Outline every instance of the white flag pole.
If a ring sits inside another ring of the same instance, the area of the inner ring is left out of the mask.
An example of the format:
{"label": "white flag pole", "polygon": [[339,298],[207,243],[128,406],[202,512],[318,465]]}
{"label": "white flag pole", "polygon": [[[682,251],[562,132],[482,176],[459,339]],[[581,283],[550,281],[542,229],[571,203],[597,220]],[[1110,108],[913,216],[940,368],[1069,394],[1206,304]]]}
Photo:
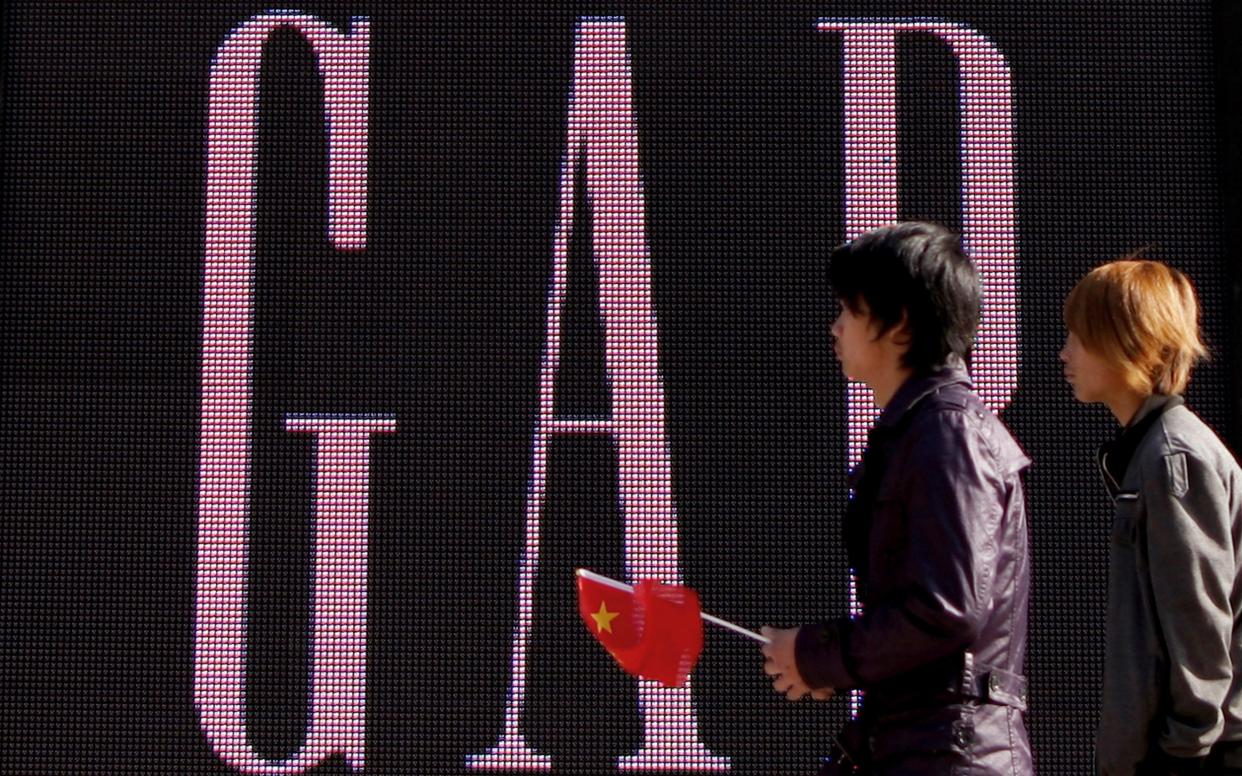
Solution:
{"label": "white flag pole", "polygon": [[[770,639],[760,634],[701,611],[700,615],[703,620],[718,626],[728,629],[762,643],[770,643]],[[634,589],[631,585],[598,574],[585,569],[580,568],[575,572],[579,576],[606,586],[632,593]]]}

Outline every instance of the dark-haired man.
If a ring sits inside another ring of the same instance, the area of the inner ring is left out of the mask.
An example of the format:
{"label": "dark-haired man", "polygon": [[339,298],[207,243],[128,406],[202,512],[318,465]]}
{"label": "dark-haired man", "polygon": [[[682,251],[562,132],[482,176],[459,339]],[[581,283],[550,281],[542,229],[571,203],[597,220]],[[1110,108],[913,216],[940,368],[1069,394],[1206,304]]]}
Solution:
{"label": "dark-haired man", "polygon": [[847,377],[868,384],[883,412],[870,434],[861,465],[850,475],[851,498],[842,527],[863,614],[790,629],[765,628],[765,668],[777,690],[793,701],[809,695],[821,699],[857,687],[866,693],[861,713],[838,738],[824,774],[1030,774],[1033,768],[1025,725],[1026,686],[1022,671],[1026,643],[1029,576],[1027,531],[1021,474],[1030,463],[1004,426],[978,399],[966,370],[978,321],[980,293],[977,275],[954,233],[934,224],[909,222],[878,229],[836,249],[830,258],[830,279],[843,308],[832,326],[835,352]]}

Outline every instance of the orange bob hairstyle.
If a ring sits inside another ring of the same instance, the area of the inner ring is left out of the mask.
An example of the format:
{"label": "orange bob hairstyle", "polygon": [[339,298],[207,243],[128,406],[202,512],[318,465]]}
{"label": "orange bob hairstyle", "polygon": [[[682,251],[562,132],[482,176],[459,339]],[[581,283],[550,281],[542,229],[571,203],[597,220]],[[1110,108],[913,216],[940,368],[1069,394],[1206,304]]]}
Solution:
{"label": "orange bob hairstyle", "polygon": [[1065,324],[1088,351],[1116,367],[1129,387],[1142,394],[1181,394],[1189,381],[1191,368],[1208,354],[1199,334],[1197,300],[1189,280],[1180,272],[1159,262],[1135,259],[1121,259],[1098,267],[1081,279],[1068,296],[1064,309]]}

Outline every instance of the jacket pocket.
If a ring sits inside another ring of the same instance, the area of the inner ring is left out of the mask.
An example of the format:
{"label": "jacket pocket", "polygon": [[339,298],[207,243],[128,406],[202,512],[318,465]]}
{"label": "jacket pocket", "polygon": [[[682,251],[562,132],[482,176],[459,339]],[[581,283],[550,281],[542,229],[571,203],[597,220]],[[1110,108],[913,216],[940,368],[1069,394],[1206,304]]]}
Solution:
{"label": "jacket pocket", "polygon": [[874,570],[890,570],[904,567],[909,550],[909,534],[908,521],[903,503],[897,498],[881,495],[875,502],[872,519],[872,529],[870,537],[870,550]]}
{"label": "jacket pocket", "polygon": [[1112,543],[1118,545],[1126,547],[1132,547],[1137,543],[1138,525],[1138,508],[1137,493],[1129,492],[1123,492],[1118,494],[1115,500],[1115,507],[1111,538]]}

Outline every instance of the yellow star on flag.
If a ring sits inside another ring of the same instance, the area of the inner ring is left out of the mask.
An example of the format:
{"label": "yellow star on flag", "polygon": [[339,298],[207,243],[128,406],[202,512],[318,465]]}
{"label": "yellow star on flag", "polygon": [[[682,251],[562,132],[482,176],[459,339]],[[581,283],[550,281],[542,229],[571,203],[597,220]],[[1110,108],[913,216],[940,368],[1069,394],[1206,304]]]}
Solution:
{"label": "yellow star on flag", "polygon": [[599,632],[607,632],[612,633],[612,621],[621,614],[618,612],[609,612],[606,607],[606,603],[601,601],[599,610],[591,615],[595,621]]}

